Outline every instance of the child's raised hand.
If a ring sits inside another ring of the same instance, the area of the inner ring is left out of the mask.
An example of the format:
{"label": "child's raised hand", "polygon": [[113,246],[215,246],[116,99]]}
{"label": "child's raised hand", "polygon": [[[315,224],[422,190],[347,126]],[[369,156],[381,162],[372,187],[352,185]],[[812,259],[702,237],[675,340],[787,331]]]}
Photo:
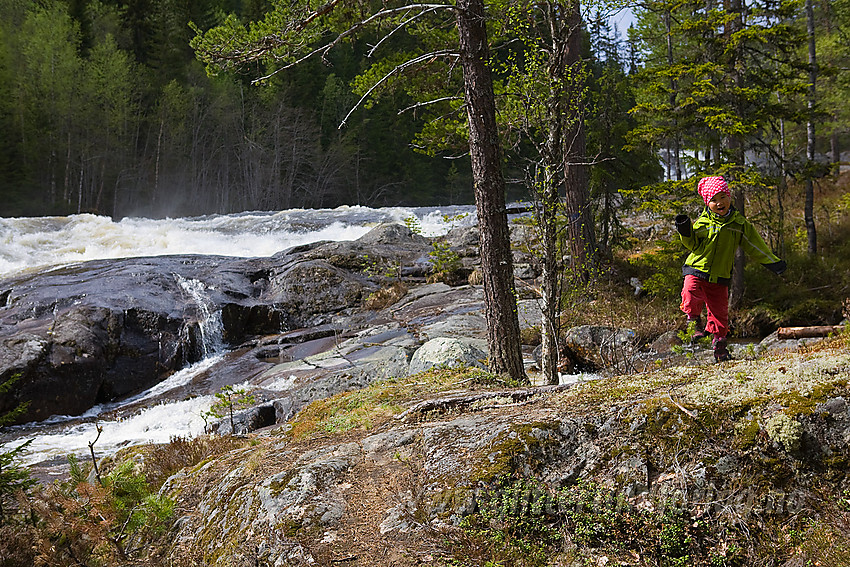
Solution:
{"label": "child's raised hand", "polygon": [[780,261],[769,264],[765,264],[765,267],[777,275],[781,275],[787,268],[787,263],[783,260],[778,260]]}

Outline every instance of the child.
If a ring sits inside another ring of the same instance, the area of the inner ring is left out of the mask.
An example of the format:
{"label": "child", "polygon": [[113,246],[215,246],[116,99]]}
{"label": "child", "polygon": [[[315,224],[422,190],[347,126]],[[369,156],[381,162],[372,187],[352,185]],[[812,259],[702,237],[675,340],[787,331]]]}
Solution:
{"label": "child", "polygon": [[[677,230],[685,247],[691,251],[683,267],[684,281],[681,308],[688,318],[688,323],[695,322],[697,326],[696,338],[712,334],[715,361],[720,362],[732,359],[727,347],[726,337],[728,330],[728,290],[736,250],[740,245],[748,255],[775,273],[780,275],[786,268],[786,263],[773,254],[751,223],[732,206],[732,200],[726,181],[720,176],[702,178],[698,184],[698,191],[707,206],[693,224],[687,215],[678,215],[675,220]],[[703,331],[700,322],[700,316],[704,305],[707,309],[707,323]]]}

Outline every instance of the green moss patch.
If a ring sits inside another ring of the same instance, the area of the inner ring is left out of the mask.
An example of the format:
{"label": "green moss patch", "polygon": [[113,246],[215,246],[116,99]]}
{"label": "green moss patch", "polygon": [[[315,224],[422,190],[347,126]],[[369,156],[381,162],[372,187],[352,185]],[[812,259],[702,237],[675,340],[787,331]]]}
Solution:
{"label": "green moss patch", "polygon": [[436,368],[413,376],[392,379],[371,384],[364,389],[340,393],[326,399],[314,401],[299,412],[290,423],[289,435],[298,438],[330,433],[342,433],[356,429],[369,430],[388,421],[404,410],[402,405],[418,397],[457,389],[461,384],[465,390],[504,386],[504,382],[495,376],[476,368]]}

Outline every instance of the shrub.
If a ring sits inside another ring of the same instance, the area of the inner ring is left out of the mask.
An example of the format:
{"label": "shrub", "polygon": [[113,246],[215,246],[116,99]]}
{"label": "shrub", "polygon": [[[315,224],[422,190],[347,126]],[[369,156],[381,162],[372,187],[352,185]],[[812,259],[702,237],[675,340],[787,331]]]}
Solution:
{"label": "shrub", "polygon": [[379,310],[394,304],[407,294],[408,289],[407,285],[399,281],[397,281],[388,287],[383,288],[369,295],[365,300],[364,307],[371,310]]}
{"label": "shrub", "polygon": [[153,493],[144,476],[138,472],[131,461],[124,461],[103,477],[101,484],[86,481],[88,470],[71,458],[71,475],[69,480],[42,487],[29,501],[32,522],[28,531],[34,542],[36,559],[34,564],[55,566],[76,565],[119,565],[143,557],[153,542],[166,531],[174,511],[174,503],[167,497]]}

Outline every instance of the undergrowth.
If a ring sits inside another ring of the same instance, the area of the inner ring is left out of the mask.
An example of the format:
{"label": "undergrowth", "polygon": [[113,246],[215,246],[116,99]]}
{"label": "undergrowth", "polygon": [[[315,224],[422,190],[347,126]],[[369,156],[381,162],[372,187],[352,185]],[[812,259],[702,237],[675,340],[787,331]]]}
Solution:
{"label": "undergrowth", "polygon": [[18,515],[4,526],[4,536],[0,541],[0,562],[7,567],[72,566],[105,566],[130,564],[145,557],[153,544],[166,533],[174,514],[174,501],[157,493],[131,461],[123,461],[97,480],[89,474],[89,470],[71,458],[71,471],[69,480],[39,487],[20,497]]}
{"label": "undergrowth", "polygon": [[220,436],[201,436],[193,438],[174,437],[166,444],[148,446],[145,451],[142,470],[148,483],[158,489],[165,481],[170,476],[181,469],[195,465],[218,455],[224,454],[245,444],[245,440],[229,435]]}
{"label": "undergrowth", "polygon": [[745,565],[741,535],[721,526],[712,526],[710,519],[697,511],[672,502],[656,502],[639,508],[623,497],[596,483],[580,481],[569,486],[554,490],[534,479],[505,480],[479,493],[475,512],[463,518],[456,528],[444,528],[441,534],[446,566],[494,566],[541,567],[552,565],[656,565],[662,567],[735,567]]}
{"label": "undergrowth", "polygon": [[176,437],[166,444],[130,448],[100,463],[100,479],[91,473],[91,464],[83,465],[71,456],[69,479],[45,485],[37,485],[26,492],[18,491],[15,511],[0,528],[0,565],[7,567],[39,567],[139,565],[157,565],[157,559],[150,554],[170,526],[174,516],[174,501],[158,492],[166,479],[179,470],[244,445],[246,441],[229,436],[211,437],[204,436],[191,439]]}

